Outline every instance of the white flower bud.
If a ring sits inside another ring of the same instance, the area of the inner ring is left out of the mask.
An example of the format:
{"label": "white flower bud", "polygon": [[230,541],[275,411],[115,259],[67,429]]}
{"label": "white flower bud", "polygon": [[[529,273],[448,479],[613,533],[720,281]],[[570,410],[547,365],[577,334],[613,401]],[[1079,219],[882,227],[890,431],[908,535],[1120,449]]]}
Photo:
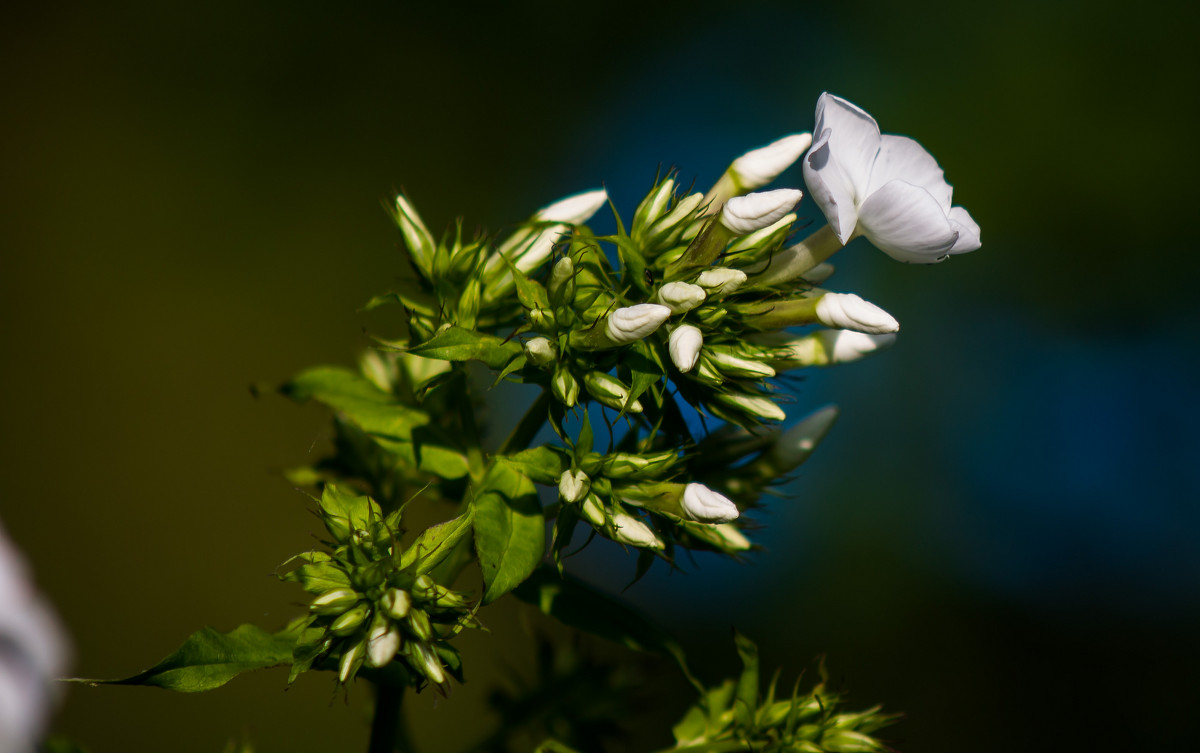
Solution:
{"label": "white flower bud", "polygon": [[310,610],[318,614],[329,615],[340,614],[359,601],[359,595],[351,589],[333,589],[322,593],[310,601]]}
{"label": "white flower bud", "polygon": [[889,347],[895,342],[897,336],[893,333],[879,334],[869,334],[848,330],[823,330],[814,334],[819,339],[827,355],[830,364],[853,362],[877,350]]}
{"label": "white flower bud", "polygon": [[408,615],[412,602],[411,596],[407,591],[396,588],[391,588],[384,595],[381,600],[381,605],[386,613],[391,617],[395,619],[403,619]]}
{"label": "white flower bud", "polygon": [[741,270],[729,268],[714,268],[703,271],[697,281],[697,285],[707,290],[710,295],[715,297],[729,295],[747,281],[747,274]]}
{"label": "white flower bud", "polygon": [[401,634],[397,628],[390,627],[385,623],[374,627],[368,635],[366,650],[366,666],[375,668],[386,666],[395,656],[401,646]]}
{"label": "white flower bud", "polygon": [[588,493],[590,486],[590,481],[587,475],[581,470],[572,471],[568,469],[561,474],[558,485],[559,496],[566,502],[573,504],[583,499]]}
{"label": "white flower bud", "polygon": [[586,222],[607,202],[608,198],[605,189],[599,189],[573,195],[560,200],[539,210],[534,216],[534,220],[577,224],[582,224]]}
{"label": "white flower bud", "polygon": [[786,417],[785,412],[768,397],[735,393],[718,392],[713,396],[718,400],[746,414],[769,420],[783,421]]}
{"label": "white flower bud", "polygon": [[750,549],[752,545],[750,541],[743,535],[737,527],[730,523],[723,523],[713,527],[727,546],[727,549],[731,551],[742,551]]}
{"label": "white flower bud", "polygon": [[735,159],[728,169],[743,190],[753,190],[770,183],[797,160],[811,145],[813,136],[809,133],[791,134],[768,145],[752,150]]}
{"label": "white flower bud", "polygon": [[582,517],[594,526],[598,528],[603,527],[606,521],[602,502],[596,494],[589,493],[580,506],[580,510]]}
{"label": "white flower bud", "polygon": [[644,407],[636,399],[626,407],[629,396],[628,388],[620,381],[610,375],[597,371],[593,371],[584,376],[584,384],[590,394],[599,401],[618,410],[624,409],[631,413],[641,413]]}
{"label": "white flower bud", "polygon": [[628,307],[619,308],[609,316],[606,325],[606,332],[610,340],[620,345],[640,340],[653,332],[672,315],[671,308],[658,304],[644,303]]}
{"label": "white flower bud", "polygon": [[721,213],[721,222],[728,228],[741,236],[772,225],[788,214],[791,210],[802,198],[802,192],[795,189],[778,189],[771,191],[754,193],[730,199],[724,206]]}
{"label": "white flower bud", "polygon": [[638,547],[652,549],[663,549],[665,544],[650,527],[637,518],[623,512],[618,512],[613,515],[614,539],[622,543]]}
{"label": "white flower bud", "polygon": [[870,334],[882,334],[898,332],[900,325],[891,315],[879,307],[866,301],[856,294],[826,293],[817,303],[815,309],[816,318],[825,325],[841,329],[847,329]]}
{"label": "white flower bud", "polygon": [[739,514],[739,510],[733,502],[724,496],[702,484],[696,483],[688,483],[685,488],[682,500],[682,508],[686,518],[704,523],[726,523],[737,518]]}
{"label": "white flower bud", "polygon": [[655,300],[671,309],[674,314],[684,313],[704,303],[706,296],[705,290],[699,286],[684,282],[668,282],[657,291]]}
{"label": "white flower bud", "polygon": [[445,680],[444,670],[439,659],[430,645],[422,641],[414,644],[414,658],[418,667],[427,678],[434,684],[442,684]]}
{"label": "white flower bud", "polygon": [[547,292],[552,306],[559,306],[572,301],[575,295],[576,285],[574,280],[575,270],[574,263],[570,257],[564,256],[554,265],[547,283]]}
{"label": "white flower bud", "polygon": [[543,367],[555,362],[557,355],[555,346],[547,337],[536,337],[529,340],[524,343],[524,348],[528,361],[537,367]]}
{"label": "white flower bud", "polygon": [[696,364],[703,342],[703,334],[698,328],[691,325],[683,325],[672,331],[669,340],[669,350],[672,361],[680,371],[685,373],[691,370]]}
{"label": "white flower bud", "polygon": [[339,681],[344,684],[352,675],[356,673],[363,661],[365,650],[364,642],[358,642],[348,649],[344,651],[339,663]]}
{"label": "white flower bud", "polygon": [[838,417],[839,412],[837,406],[829,405],[816,411],[798,423],[778,438],[769,451],[771,463],[777,475],[789,472],[805,462],[828,432]]}

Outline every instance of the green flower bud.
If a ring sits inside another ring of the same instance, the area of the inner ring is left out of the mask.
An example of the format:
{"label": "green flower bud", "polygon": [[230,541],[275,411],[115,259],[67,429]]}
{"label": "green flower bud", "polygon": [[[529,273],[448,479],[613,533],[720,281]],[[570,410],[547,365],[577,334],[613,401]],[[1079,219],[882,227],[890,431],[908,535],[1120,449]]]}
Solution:
{"label": "green flower bud", "polygon": [[405,618],[409,612],[412,601],[410,594],[406,591],[396,588],[390,588],[383,596],[380,601],[380,605],[385,612],[394,619],[401,620]]}
{"label": "green flower bud", "polygon": [[629,390],[621,381],[607,374],[597,371],[591,371],[584,377],[584,384],[590,394],[598,401],[615,409],[624,410],[630,413],[641,413],[643,409],[639,401],[634,400],[627,406],[626,404],[629,400]]}
{"label": "green flower bud", "polygon": [[579,384],[567,367],[560,365],[556,371],[551,383],[553,393],[556,399],[568,408],[572,407],[578,402]]}
{"label": "green flower bud", "polygon": [[547,285],[547,290],[550,303],[555,308],[570,304],[574,299],[576,288],[574,263],[570,257],[564,256],[553,266]]}
{"label": "green flower bud", "polygon": [[596,494],[589,494],[580,505],[580,512],[582,517],[595,527],[601,528],[607,523],[602,501]]}
{"label": "green flower bud", "polygon": [[653,245],[660,243],[685,229],[685,224],[704,203],[704,195],[700,193],[694,193],[680,200],[671,212],[654,224],[647,234],[647,243]]}
{"label": "green flower bud", "polygon": [[663,181],[644,198],[635,211],[632,227],[632,234],[636,237],[643,235],[644,231],[660,219],[667,210],[670,200],[674,196],[675,182],[671,177]]}
{"label": "green flower bud", "polygon": [[436,653],[428,643],[422,642],[414,645],[414,656],[416,667],[421,672],[434,684],[441,684],[445,682],[445,674],[439,658]]}
{"label": "green flower bud", "polygon": [[669,450],[660,452],[643,454],[623,453],[614,453],[606,457],[604,465],[604,474],[613,478],[624,478],[635,475],[654,475],[668,468],[679,459],[675,450]]}
{"label": "green flower bud", "polygon": [[343,613],[361,599],[359,594],[350,589],[334,589],[325,592],[314,598],[310,604],[310,611],[320,615],[334,615]]}
{"label": "green flower bud", "polygon": [[528,312],[528,318],[530,323],[536,331],[553,334],[557,328],[556,318],[552,312],[548,310],[539,308],[535,308]]}
{"label": "green flower bud", "polygon": [[785,412],[767,396],[728,392],[715,392],[714,397],[720,402],[750,416],[768,420],[783,421],[786,417]]}
{"label": "green flower bud", "polygon": [[524,351],[529,362],[539,368],[545,368],[551,366],[557,359],[557,349],[551,340],[545,337],[534,337],[524,343]]}
{"label": "green flower bud", "polygon": [[712,346],[705,348],[705,352],[714,367],[723,374],[735,378],[766,378],[775,376],[776,372],[773,368],[765,363],[744,356],[744,349],[737,349],[727,346]]}
{"label": "green flower bud", "polygon": [[386,666],[395,656],[401,647],[402,639],[400,633],[395,627],[382,623],[373,627],[368,635],[366,643],[366,666],[375,668]]}
{"label": "green flower bud", "polygon": [[365,603],[360,603],[359,605],[343,613],[334,620],[330,627],[330,631],[334,634],[340,636],[346,636],[354,632],[366,619],[370,614],[371,610],[369,605]]}
{"label": "green flower bud", "polygon": [[411,590],[411,594],[416,600],[421,601],[432,599],[436,595],[437,585],[429,575],[421,575],[415,581]]}
{"label": "green flower bud", "polygon": [[428,617],[425,611],[418,609],[410,610],[407,620],[408,626],[416,637],[424,641],[430,640],[433,636],[432,627]]}
{"label": "green flower bud", "polygon": [[465,283],[457,305],[457,322],[460,326],[470,329],[474,329],[481,303],[481,282],[477,279],[470,279]]}
{"label": "green flower bud", "polygon": [[354,644],[351,648],[344,650],[339,663],[339,682],[345,683],[356,674],[363,662],[365,653],[365,643],[361,641]]}
{"label": "green flower bud", "polygon": [[728,313],[727,309],[722,306],[711,305],[702,307],[696,311],[693,315],[700,323],[710,328],[715,328],[725,319]]}

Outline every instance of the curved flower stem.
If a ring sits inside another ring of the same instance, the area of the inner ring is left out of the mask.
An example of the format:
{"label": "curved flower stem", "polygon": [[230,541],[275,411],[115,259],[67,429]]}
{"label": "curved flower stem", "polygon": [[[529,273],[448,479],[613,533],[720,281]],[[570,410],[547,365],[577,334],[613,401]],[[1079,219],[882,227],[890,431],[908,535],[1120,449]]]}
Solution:
{"label": "curved flower stem", "polygon": [[551,398],[550,390],[543,390],[496,453],[501,455],[514,453],[526,448],[532,441],[545,422]]}
{"label": "curved flower stem", "polygon": [[401,723],[402,703],[406,687],[384,683],[376,683],[376,701],[369,742],[368,753],[392,753],[396,751],[411,753],[414,749],[408,736]]}
{"label": "curved flower stem", "polygon": [[829,224],[823,226],[799,243],[780,251],[757,268],[744,270],[750,275],[748,282],[742,287],[746,289],[778,285],[792,281],[802,276],[826,260],[843,247]]}

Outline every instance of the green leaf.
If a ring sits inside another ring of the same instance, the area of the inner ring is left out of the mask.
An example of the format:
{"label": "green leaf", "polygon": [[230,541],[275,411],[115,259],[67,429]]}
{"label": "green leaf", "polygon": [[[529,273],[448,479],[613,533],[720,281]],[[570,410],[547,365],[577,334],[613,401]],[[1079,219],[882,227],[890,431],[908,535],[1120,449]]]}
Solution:
{"label": "green leaf", "polygon": [[734,638],[736,647],[744,666],[743,671],[737,683],[737,687],[734,711],[735,717],[741,726],[750,727],[757,712],[759,696],[759,672],[758,651],[756,645],[746,637],[735,631]]}
{"label": "green leaf", "polygon": [[[630,350],[624,356],[623,364],[631,371],[630,397],[631,401],[639,398],[653,385],[661,381],[665,373],[663,368],[652,348],[642,339],[634,343]],[[654,401],[661,406],[661,401],[656,392]]]}
{"label": "green leaf", "polygon": [[527,449],[512,455],[506,456],[507,461],[516,468],[537,483],[546,484],[557,484],[562,474],[568,467],[567,461],[560,451],[550,445],[543,445],[538,447]]}
{"label": "green leaf", "polygon": [[466,513],[458,517],[431,527],[423,531],[403,553],[401,559],[401,569],[413,567],[415,575],[422,575],[430,571],[448,557],[457,544],[470,532],[472,519],[474,514],[473,510],[469,509]]}
{"label": "green leaf", "polygon": [[253,625],[243,625],[226,634],[206,627],[190,636],[179,649],[148,670],[130,677],[116,680],[77,679],[73,681],[95,684],[137,685],[155,686],[180,692],[199,692],[213,689],[223,685],[242,672],[291,663],[297,633],[292,627],[273,634]]}
{"label": "green leaf", "polygon": [[410,352],[426,357],[452,361],[481,360],[493,369],[501,369],[514,357],[523,352],[522,346],[515,340],[506,341],[494,336],[481,333],[453,325],[438,332],[427,341],[417,346],[410,348]]}
{"label": "green leaf", "polygon": [[305,371],[279,389],[282,393],[299,402],[315,400],[343,413],[368,433],[402,441],[411,441],[413,429],[430,423],[429,415],[418,409],[399,403],[394,396],[380,389],[364,377],[350,370],[336,367],[317,367]]}
{"label": "green leaf", "polygon": [[560,578],[553,566],[543,566],[513,592],[516,597],[538,607],[542,612],[569,626],[598,636],[635,650],[655,653],[673,658],[688,680],[702,693],[703,688],[689,670],[682,647],[664,631],[653,624],[639,613],[599,590],[572,578]]}
{"label": "green leaf", "polygon": [[475,544],[485,585],[484,604],[489,603],[515,588],[530,575],[542,560],[545,547],[545,526],[541,508],[534,485],[530,478],[503,457],[496,457],[488,470],[472,503],[475,511]]}
{"label": "green leaf", "polygon": [[323,552],[308,552],[297,555],[280,566],[285,567],[298,559],[307,563],[278,577],[284,581],[300,583],[306,592],[317,594],[333,589],[351,587],[349,577],[343,569],[332,564],[330,555]]}

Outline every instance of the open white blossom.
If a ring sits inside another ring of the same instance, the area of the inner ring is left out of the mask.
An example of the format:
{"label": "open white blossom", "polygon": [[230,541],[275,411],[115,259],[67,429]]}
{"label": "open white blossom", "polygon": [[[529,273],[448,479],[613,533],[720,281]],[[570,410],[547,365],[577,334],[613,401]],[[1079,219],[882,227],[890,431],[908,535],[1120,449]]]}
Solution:
{"label": "open white blossom", "polygon": [[32,753],[43,735],[47,717],[60,691],[57,679],[65,669],[68,649],[63,631],[47,603],[33,590],[25,563],[0,526],[0,751],[7,753]]}
{"label": "open white blossom", "polygon": [[863,299],[856,294],[834,293],[825,293],[816,304],[815,313],[818,321],[828,326],[841,329],[847,329],[870,334],[882,334],[898,332],[900,325],[893,317],[881,308]]}
{"label": "open white blossom", "polygon": [[652,549],[662,549],[666,545],[647,524],[635,517],[623,512],[617,512],[611,517],[614,530],[614,537],[617,541],[638,547]]}
{"label": "open white blossom", "polygon": [[770,191],[753,193],[733,198],[726,202],[721,212],[721,223],[739,235],[744,235],[771,226],[789,213],[802,197],[802,192],[795,189],[778,189]]}
{"label": "open white blossom", "polygon": [[952,207],[952,190],[936,161],[919,143],[910,138],[881,133],[876,121],[866,112],[844,99],[825,93],[820,96],[816,110],[815,140],[803,163],[803,176],[813,197],[843,245],[859,233],[898,261],[921,263],[939,262],[949,255],[968,252],[980,248],[980,228],[963,207]]}
{"label": "open white blossom", "polygon": [[701,330],[691,325],[682,325],[672,331],[669,340],[669,351],[672,361],[681,372],[688,372],[695,366],[703,344],[703,336]]}
{"label": "open white blossom", "polygon": [[726,523],[735,519],[740,515],[739,511],[735,504],[723,495],[699,483],[688,483],[685,488],[682,499],[682,508],[686,517],[692,520],[705,523]]}
{"label": "open white blossom", "polygon": [[672,309],[661,304],[644,303],[628,307],[619,308],[609,315],[606,325],[606,332],[610,340],[620,345],[640,340],[656,330],[672,315]]}

